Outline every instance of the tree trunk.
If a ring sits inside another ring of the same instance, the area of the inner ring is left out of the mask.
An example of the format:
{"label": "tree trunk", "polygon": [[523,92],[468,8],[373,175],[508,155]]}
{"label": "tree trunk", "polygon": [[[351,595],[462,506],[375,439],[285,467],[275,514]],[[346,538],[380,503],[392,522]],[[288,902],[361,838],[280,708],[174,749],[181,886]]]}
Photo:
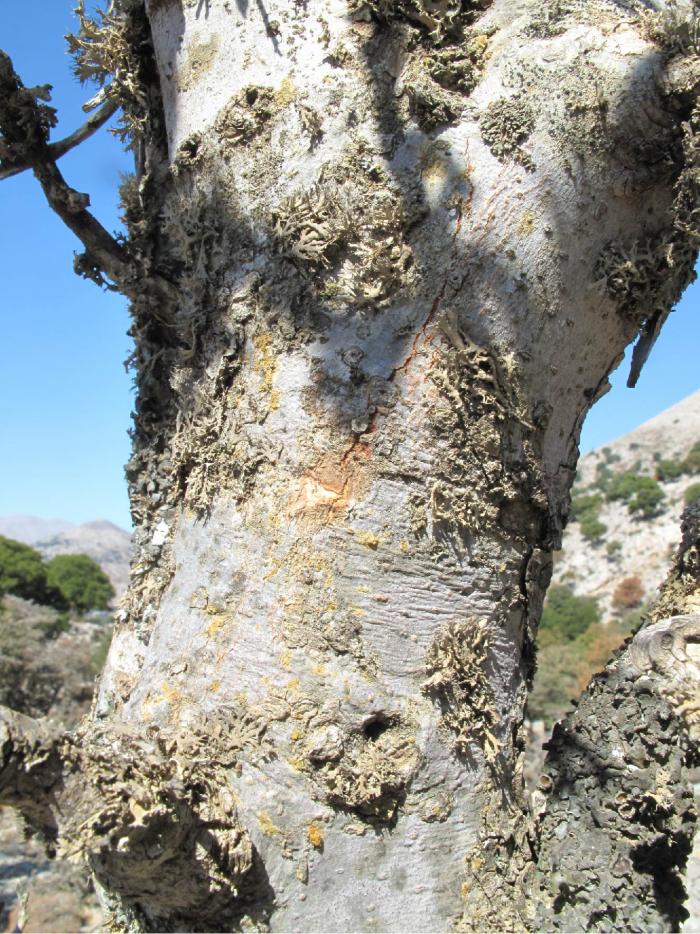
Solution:
{"label": "tree trunk", "polygon": [[[567,732],[555,734],[541,822],[527,819],[521,778],[522,720],[542,599],[566,517],[580,426],[628,342],[640,333],[637,372],[668,310],[692,276],[698,232],[697,77],[691,10],[646,11],[636,3],[451,2],[360,0],[149,2],[125,1],[83,55],[110,62],[137,147],[137,175],[124,186],[138,390],[130,481],[138,552],[91,722],[42,761],[14,723],[14,799],[20,779],[73,806],[50,826],[60,849],[83,851],[119,924],[135,929],[426,930],[631,925],[640,930],[676,925],[682,897],[641,881],[633,909],[613,884],[589,897],[600,863],[578,870],[565,844],[594,817],[592,784],[601,778],[571,753]],[[680,865],[693,820],[681,789],[681,740],[696,743],[676,703],[648,675],[642,701],[635,685],[645,668],[638,656],[585,701],[630,746],[627,726],[645,707],[650,737],[671,722],[647,774],[669,789],[662,836],[677,834],[673,863]],[[631,857],[619,819],[596,822],[603,870],[654,881],[656,870]],[[601,796],[625,773],[612,764]],[[570,798],[559,794],[565,769],[571,771]],[[591,744],[601,743],[603,725],[589,725]]]}

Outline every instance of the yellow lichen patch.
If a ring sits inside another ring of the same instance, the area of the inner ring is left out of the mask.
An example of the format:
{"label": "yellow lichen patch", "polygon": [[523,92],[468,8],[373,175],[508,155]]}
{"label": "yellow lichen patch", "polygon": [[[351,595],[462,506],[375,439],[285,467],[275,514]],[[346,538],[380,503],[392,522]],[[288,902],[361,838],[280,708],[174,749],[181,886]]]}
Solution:
{"label": "yellow lichen patch", "polygon": [[324,838],[323,830],[316,823],[312,822],[307,829],[307,838],[313,847],[320,850],[323,848]]}
{"label": "yellow lichen patch", "polygon": [[318,677],[322,677],[326,675],[327,671],[325,666],[321,663],[317,663],[312,665],[311,669],[312,673]]}
{"label": "yellow lichen patch", "polygon": [[160,692],[163,698],[172,706],[181,704],[183,699],[181,691],[165,682],[161,687]]}
{"label": "yellow lichen patch", "polygon": [[136,824],[143,824],[143,817],[148,813],[148,809],[143,807],[139,802],[132,798],[128,802],[130,812],[134,818]]}
{"label": "yellow lichen patch", "polygon": [[298,742],[303,736],[303,732],[298,728],[294,728],[291,734],[290,738],[292,742]]}
{"label": "yellow lichen patch", "polygon": [[428,185],[432,183],[441,183],[446,179],[448,172],[445,162],[437,159],[432,161],[423,169],[422,174],[423,181]]}
{"label": "yellow lichen patch", "polygon": [[399,544],[399,547],[402,553],[404,553],[404,554],[409,552],[410,548],[409,542],[406,540],[401,540]]}
{"label": "yellow lichen patch", "polygon": [[219,48],[219,36],[213,33],[207,40],[194,39],[187,50],[187,57],[178,75],[177,81],[178,91],[184,91],[189,90],[197,84],[212,67]]}
{"label": "yellow lichen patch", "polygon": [[221,687],[221,683],[219,680],[215,680],[210,683],[208,690],[214,693],[219,691]]}
{"label": "yellow lichen patch", "polygon": [[208,593],[206,587],[198,587],[192,593],[189,602],[189,608],[206,610],[208,606]]}
{"label": "yellow lichen patch", "polygon": [[223,629],[230,620],[230,616],[223,613],[218,613],[212,617],[210,624],[206,627],[206,634],[208,638],[213,638]]}
{"label": "yellow lichen patch", "polygon": [[477,34],[472,40],[471,44],[474,49],[483,56],[485,54],[489,44],[490,39],[487,34]]}
{"label": "yellow lichen patch", "polygon": [[281,829],[275,825],[269,816],[265,811],[259,811],[257,816],[260,827],[263,833],[269,836],[281,835],[282,833]]}
{"label": "yellow lichen patch", "polygon": [[142,712],[145,718],[148,718],[152,707],[166,702],[171,708],[170,715],[171,719],[177,717],[184,701],[181,691],[166,682],[165,681],[157,691],[148,693],[142,704]]}
{"label": "yellow lichen patch", "polygon": [[268,395],[269,407],[272,410],[279,408],[280,400],[280,391],[274,389],[274,381],[278,366],[276,356],[273,350],[271,336],[266,333],[259,333],[253,339],[253,369],[261,379],[263,384],[263,391]]}
{"label": "yellow lichen patch", "polygon": [[359,543],[373,550],[376,550],[381,541],[381,540],[374,532],[360,532],[356,534],[356,538]]}
{"label": "yellow lichen patch", "polygon": [[535,227],[536,217],[533,211],[527,210],[521,217],[517,227],[517,231],[519,235],[527,235],[531,233]]}
{"label": "yellow lichen patch", "polygon": [[286,650],[280,654],[279,660],[280,664],[284,669],[289,670],[291,666],[292,657],[290,652]]}
{"label": "yellow lichen patch", "polygon": [[447,177],[449,170],[449,159],[450,153],[449,146],[443,141],[439,140],[426,143],[421,152],[420,158],[421,174],[424,182],[428,184],[432,182],[442,182]]}
{"label": "yellow lichen patch", "polygon": [[294,81],[289,77],[285,77],[275,93],[275,101],[280,108],[284,107],[293,102],[297,96],[298,93]]}

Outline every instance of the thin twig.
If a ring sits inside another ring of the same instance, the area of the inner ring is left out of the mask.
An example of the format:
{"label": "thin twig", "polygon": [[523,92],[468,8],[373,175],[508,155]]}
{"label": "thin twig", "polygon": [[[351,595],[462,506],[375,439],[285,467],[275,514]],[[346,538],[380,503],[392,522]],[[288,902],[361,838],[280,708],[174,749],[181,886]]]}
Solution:
{"label": "thin twig", "polygon": [[[107,122],[120,107],[116,102],[107,101],[98,111],[91,115],[83,125],[71,134],[62,140],[47,145],[48,153],[51,159],[57,160],[91,136]],[[0,180],[12,177],[30,168],[30,162],[17,163],[0,169]]]}
{"label": "thin twig", "polygon": [[15,71],[11,58],[0,49],[0,179],[25,168],[30,168],[41,185],[50,206],[86,248],[84,256],[76,257],[76,271],[105,286],[104,273],[125,296],[134,299],[150,296],[154,314],[162,323],[171,324],[177,301],[177,289],[160,275],[153,274],[145,278],[141,277],[125,247],[107,231],[88,210],[90,197],[73,189],[66,182],[55,161],[88,137],[107,121],[118,108],[113,102],[106,102],[83,126],[62,141],[52,144],[48,142],[49,131],[56,123],[55,110],[42,102],[50,99],[50,87],[26,88]]}

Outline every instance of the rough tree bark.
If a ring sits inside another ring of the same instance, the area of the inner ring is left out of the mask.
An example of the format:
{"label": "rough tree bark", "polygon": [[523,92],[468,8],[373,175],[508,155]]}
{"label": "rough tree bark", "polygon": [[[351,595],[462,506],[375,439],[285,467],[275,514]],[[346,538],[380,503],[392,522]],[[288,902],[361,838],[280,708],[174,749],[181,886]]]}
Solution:
{"label": "rough tree bark", "polygon": [[63,853],[87,859],[116,924],[132,929],[223,930],[674,929],[682,915],[680,877],[694,822],[681,765],[697,748],[698,530],[689,532],[667,609],[593,684],[575,715],[555,731],[535,813],[528,810],[521,779],[522,720],[542,599],[567,513],[581,423],[629,341],[640,336],[630,381],[634,382],[662,322],[692,276],[698,241],[699,139],[697,25],[695,6],[618,0],[480,0],[200,0],[117,0],[100,22],[85,18],[72,42],[80,73],[105,85],[97,103],[121,106],[138,168],[121,190],[129,239],[112,243],[55,167],[62,147],[47,140],[53,114],[2,58],[1,167],[7,175],[28,167],[86,246],[78,271],[122,289],[132,300],[138,398],[129,476],[137,547],[132,576],[91,718],[76,735],[51,737],[16,715],[6,715],[0,792]]}

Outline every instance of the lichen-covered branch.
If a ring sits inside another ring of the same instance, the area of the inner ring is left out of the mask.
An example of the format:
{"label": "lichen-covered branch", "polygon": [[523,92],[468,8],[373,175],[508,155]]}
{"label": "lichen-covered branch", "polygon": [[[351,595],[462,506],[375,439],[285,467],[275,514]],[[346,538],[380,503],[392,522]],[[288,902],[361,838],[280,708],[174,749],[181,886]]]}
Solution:
{"label": "lichen-covered branch", "polygon": [[86,252],[76,257],[75,266],[77,272],[101,285],[106,285],[105,276],[114,283],[114,287],[133,299],[142,301],[146,293],[157,307],[159,320],[166,320],[178,293],[162,276],[152,273],[147,277],[142,276],[126,246],[113,237],[88,210],[90,202],[89,196],[69,187],[56,164],[56,160],[90,136],[114,114],[120,105],[120,98],[116,95],[109,96],[105,104],[76,132],[56,143],[49,143],[49,131],[56,123],[55,110],[46,103],[50,100],[50,87],[26,88],[15,71],[10,57],[0,49],[0,180],[30,168],[40,184],[50,206],[84,246]]}
{"label": "lichen-covered branch", "polygon": [[126,284],[130,278],[128,257],[124,249],[88,211],[89,197],[69,187],[57,167],[49,149],[48,136],[50,127],[55,125],[55,111],[38,100],[48,100],[50,96],[48,87],[38,90],[25,88],[15,71],[9,56],[0,50],[0,155],[3,168],[24,165],[30,167],[39,181],[51,207],[82,242],[95,267],[105,272],[114,282]]}
{"label": "lichen-covered branch", "polygon": [[[537,826],[537,875],[543,899],[536,915],[536,927],[552,930],[676,930],[685,916],[682,874],[692,844],[696,815],[684,768],[697,760],[700,749],[700,633],[698,557],[700,509],[691,507],[684,516],[684,540],[660,602],[677,615],[659,618],[642,628],[600,675],[595,677],[575,711],[555,727],[536,797],[541,813]],[[679,600],[678,577],[684,580],[684,592]]]}
{"label": "lichen-covered branch", "polygon": [[32,830],[42,834],[52,855],[87,863],[98,883],[120,899],[121,923],[132,930],[161,930],[184,924],[195,929],[228,930],[247,900],[259,898],[260,879],[252,872],[255,854],[248,835],[239,824],[233,797],[227,787],[226,772],[235,766],[241,746],[222,725],[208,724],[185,735],[161,735],[156,729],[141,737],[119,729],[90,730],[52,736],[38,722],[3,708],[0,712],[0,804],[17,807]]}
{"label": "lichen-covered branch", "polygon": [[[99,129],[106,124],[109,120],[118,110],[118,104],[108,100],[76,130],[61,140],[53,143],[48,143],[48,153],[54,162],[89,138]],[[15,176],[31,168],[29,163],[9,159],[2,159],[2,167],[0,171],[0,180]]]}

